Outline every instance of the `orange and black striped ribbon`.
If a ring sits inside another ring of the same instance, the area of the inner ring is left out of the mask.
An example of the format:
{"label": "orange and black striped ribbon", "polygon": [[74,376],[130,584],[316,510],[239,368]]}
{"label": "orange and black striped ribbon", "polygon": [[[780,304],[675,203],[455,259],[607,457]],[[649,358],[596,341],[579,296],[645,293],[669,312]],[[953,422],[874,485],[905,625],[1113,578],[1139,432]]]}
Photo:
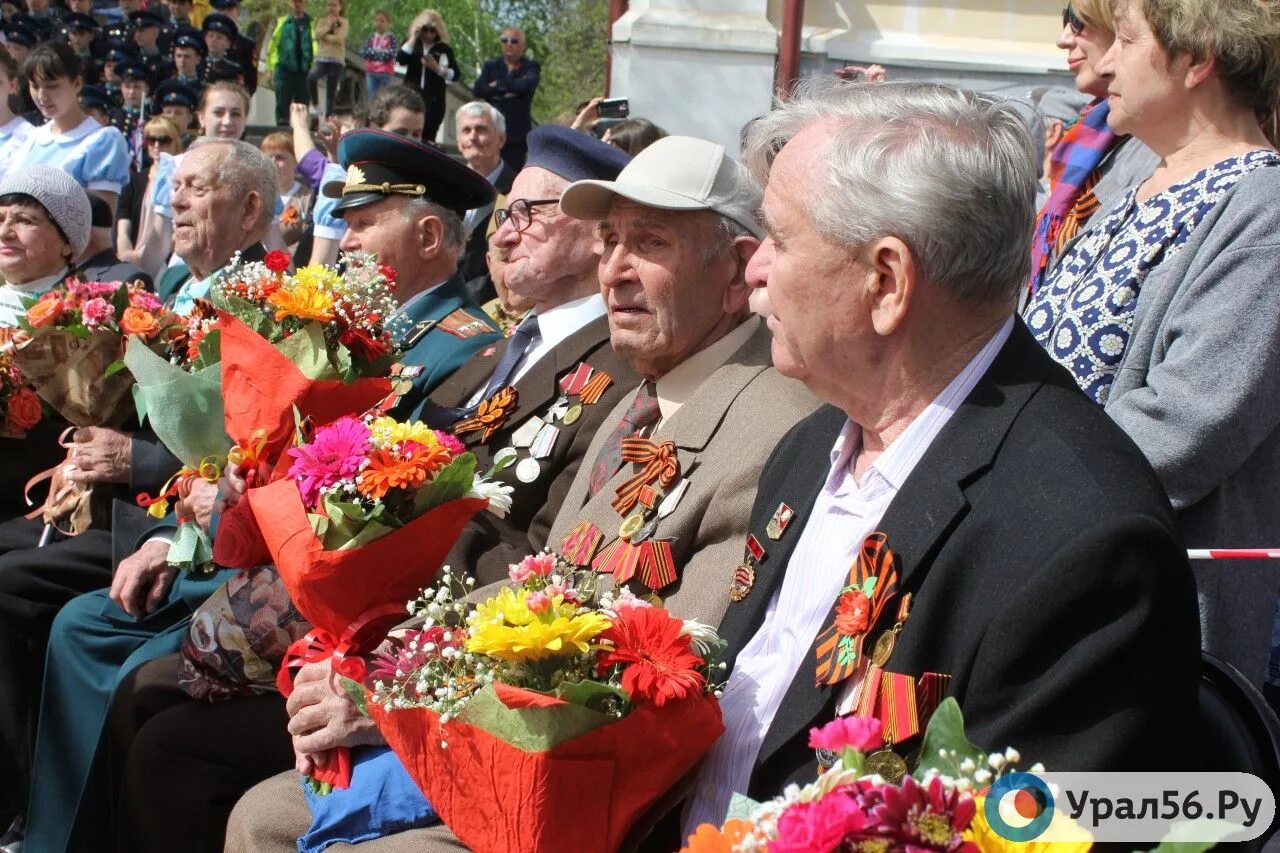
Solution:
{"label": "orange and black striped ribbon", "polygon": [[573,566],[584,567],[590,565],[593,557],[603,538],[602,532],[592,523],[584,520],[577,525],[563,538],[560,548],[560,556]]}
{"label": "orange and black striped ribbon", "polygon": [[865,538],[862,549],[850,571],[849,582],[841,594],[855,588],[862,588],[868,578],[877,578],[870,600],[870,610],[866,630],[854,635],[844,635],[838,629],[834,621],[818,635],[816,642],[816,686],[834,685],[850,677],[862,666],[864,656],[863,647],[868,633],[876,624],[887,603],[897,594],[898,577],[894,557],[887,544],[887,537],[882,532],[875,532]]}
{"label": "orange and black striped ribbon", "polygon": [[1100,178],[1100,170],[1095,170],[1085,181],[1074,204],[1064,217],[1055,236],[1055,252],[1061,253],[1069,242],[1076,237],[1083,227],[1100,208],[1100,203],[1093,191]]}
{"label": "orange and black striped ribbon", "polygon": [[482,443],[488,440],[492,434],[502,427],[508,416],[517,408],[518,392],[513,386],[507,386],[480,403],[475,416],[458,422],[452,427],[456,437],[471,432],[479,432]]}
{"label": "orange and black striped ribbon", "polygon": [[677,577],[674,566],[674,560],[669,541],[649,539],[641,544],[643,551],[639,574],[640,579],[649,589],[657,591],[675,582]]}
{"label": "orange and black striped ribbon", "polygon": [[622,461],[645,465],[641,470],[629,478],[619,487],[612,505],[620,515],[626,516],[638,501],[641,488],[656,482],[665,490],[675,479],[680,472],[675,443],[668,440],[659,444],[646,438],[623,438],[621,445]]}
{"label": "orange and black striped ribbon", "polygon": [[612,379],[606,372],[597,370],[580,392],[579,397],[584,405],[593,405],[598,402],[600,398],[612,383]]}
{"label": "orange and black striped ribbon", "polygon": [[619,538],[602,550],[592,563],[592,568],[599,573],[612,575],[616,584],[620,586],[628,582],[636,575],[641,555],[641,547],[631,544],[628,540]]}
{"label": "orange and black striped ribbon", "polygon": [[668,540],[646,540],[640,543],[633,543],[625,539],[617,539],[603,550],[591,564],[597,572],[612,575],[616,584],[621,585],[636,579],[653,591],[659,590],[677,581],[672,550]]}

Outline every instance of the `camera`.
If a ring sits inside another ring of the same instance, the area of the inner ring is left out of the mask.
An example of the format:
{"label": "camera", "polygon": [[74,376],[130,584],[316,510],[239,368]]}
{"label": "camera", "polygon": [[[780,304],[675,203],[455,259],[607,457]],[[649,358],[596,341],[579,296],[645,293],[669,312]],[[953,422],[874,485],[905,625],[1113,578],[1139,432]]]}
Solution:
{"label": "camera", "polygon": [[608,98],[600,101],[597,108],[599,118],[606,119],[624,119],[629,117],[629,103],[628,98],[624,97],[618,98]]}

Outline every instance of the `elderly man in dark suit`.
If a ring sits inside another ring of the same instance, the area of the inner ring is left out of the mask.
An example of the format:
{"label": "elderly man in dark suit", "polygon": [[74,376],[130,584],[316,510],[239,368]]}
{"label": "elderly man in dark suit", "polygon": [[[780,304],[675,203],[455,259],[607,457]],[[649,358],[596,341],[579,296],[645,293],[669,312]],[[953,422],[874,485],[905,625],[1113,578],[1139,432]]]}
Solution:
{"label": "elderly man in dark suit", "polygon": [[[966,716],[969,739],[991,750],[1010,746],[1056,770],[1159,770],[1179,760],[1167,745],[1195,727],[1198,632],[1192,578],[1163,493],[1143,455],[1041,351],[1013,311],[1026,274],[1036,166],[1030,140],[1010,106],[947,87],[914,83],[850,86],[836,83],[813,86],[752,127],[748,159],[769,180],[761,215],[769,234],[749,271],[774,335],[774,364],[831,403],[790,431],[763,474],[739,570],[726,594],[734,600],[722,627],[733,668],[722,703],[726,730],[702,770],[684,828],[721,820],[735,790],[760,798],[814,777],[815,757],[807,742],[808,728],[853,711],[872,689],[957,698]],[[900,769],[919,738],[909,721],[895,718],[898,733],[877,752],[879,770]],[[876,577],[869,601],[852,586]],[[879,617],[857,620],[858,603]]]}
{"label": "elderly man in dark suit", "polygon": [[507,27],[501,34],[502,56],[485,62],[481,72],[473,86],[475,96],[488,101],[505,116],[507,137],[502,149],[502,158],[512,170],[519,170],[523,166],[527,152],[526,138],[532,129],[532,101],[540,80],[540,64],[526,56],[527,44],[523,31],[517,27]]}

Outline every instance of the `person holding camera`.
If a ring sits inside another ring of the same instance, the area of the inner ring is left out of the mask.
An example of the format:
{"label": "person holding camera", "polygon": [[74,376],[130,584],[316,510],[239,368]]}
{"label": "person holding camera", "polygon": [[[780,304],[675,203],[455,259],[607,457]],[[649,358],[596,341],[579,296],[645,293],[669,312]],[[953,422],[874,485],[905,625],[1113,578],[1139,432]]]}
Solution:
{"label": "person holding camera", "polygon": [[428,142],[433,142],[446,114],[445,84],[458,78],[458,64],[452,48],[448,44],[448,30],[440,13],[433,9],[426,9],[415,18],[410,28],[410,37],[397,54],[397,62],[405,67],[404,83],[422,96],[426,106],[425,124],[422,139]]}
{"label": "person holding camera", "polygon": [[349,24],[346,18],[343,0],[326,0],[326,14],[316,23],[316,50],[315,63],[308,75],[310,103],[319,109],[318,82],[323,79],[326,87],[325,104],[319,115],[326,117],[331,114],[345,66],[346,40]]}

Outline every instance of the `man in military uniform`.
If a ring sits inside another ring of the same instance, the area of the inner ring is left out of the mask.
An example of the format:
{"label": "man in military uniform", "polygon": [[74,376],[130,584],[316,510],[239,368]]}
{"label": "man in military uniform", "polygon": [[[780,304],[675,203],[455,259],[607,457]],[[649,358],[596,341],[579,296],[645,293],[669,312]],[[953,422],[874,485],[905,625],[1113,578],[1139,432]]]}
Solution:
{"label": "man in military uniform", "polygon": [[198,105],[198,94],[191,86],[175,79],[165,81],[158,86],[153,101],[153,111],[175,123],[179,129],[182,139],[182,146],[184,150],[190,142],[190,130]]}
{"label": "man in military uniform", "polygon": [[187,86],[198,95],[204,88],[202,63],[207,50],[203,36],[197,29],[180,29],[174,37],[171,54],[172,68],[169,78]]}
{"label": "man in military uniform", "polygon": [[141,145],[140,140],[134,140],[134,132],[147,117],[146,103],[151,83],[151,75],[141,61],[132,60],[116,66],[116,72],[121,80],[121,120],[117,127],[125,137],[129,145],[131,155],[136,155]]}
{"label": "man in military uniform", "polygon": [[138,48],[140,60],[147,69],[153,81],[166,79],[171,73],[171,61],[166,54],[160,42],[163,23],[160,13],[150,10],[140,10],[131,14],[130,19],[133,25],[133,39]]}
{"label": "man in military uniform", "polygon": [[232,80],[244,84],[246,71],[230,50],[239,38],[237,25],[231,18],[219,13],[214,13],[207,16],[202,25],[203,36],[207,50],[202,71],[203,82],[210,83],[220,80]]}
{"label": "man in military uniform", "polygon": [[226,16],[235,22],[240,31],[234,39],[228,52],[244,71],[244,85],[251,95],[257,90],[258,42],[251,36],[255,35],[242,27],[241,16],[241,6],[239,0],[211,0],[210,4],[214,11]]}
{"label": "man in military uniform", "polygon": [[86,70],[86,82],[98,83],[117,103],[122,100],[121,79],[117,70],[120,65],[136,59],[136,51],[132,43],[118,40],[110,42],[108,48],[98,63],[86,65],[86,69],[92,65],[96,68],[90,81],[89,75]]}
{"label": "man in military uniform", "polygon": [[99,31],[98,23],[90,15],[73,12],[65,14],[64,21],[66,41],[75,51],[82,64],[86,67],[93,63],[95,56],[92,46]]}

